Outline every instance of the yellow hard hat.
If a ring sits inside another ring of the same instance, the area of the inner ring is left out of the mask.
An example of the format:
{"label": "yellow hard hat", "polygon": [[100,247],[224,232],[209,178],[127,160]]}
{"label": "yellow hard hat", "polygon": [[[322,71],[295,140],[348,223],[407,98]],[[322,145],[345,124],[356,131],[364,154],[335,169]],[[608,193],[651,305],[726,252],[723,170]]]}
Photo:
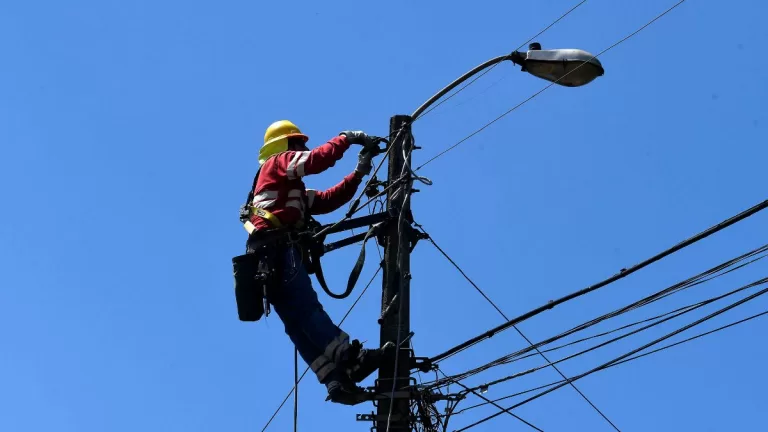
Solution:
{"label": "yellow hard hat", "polygon": [[263,164],[268,159],[272,156],[278,153],[283,152],[288,150],[288,138],[295,137],[301,138],[306,143],[309,138],[301,132],[299,128],[293,123],[287,120],[282,120],[272,123],[267,129],[264,138],[264,143],[259,153],[259,164]]}

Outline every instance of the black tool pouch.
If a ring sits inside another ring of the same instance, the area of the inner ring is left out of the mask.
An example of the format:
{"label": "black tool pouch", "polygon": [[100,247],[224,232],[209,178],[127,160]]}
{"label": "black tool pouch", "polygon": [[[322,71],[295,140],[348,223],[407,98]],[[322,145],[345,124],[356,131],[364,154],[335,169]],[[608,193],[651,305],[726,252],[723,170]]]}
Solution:
{"label": "black tool pouch", "polygon": [[270,286],[274,283],[275,271],[274,261],[266,247],[254,252],[232,258],[232,268],[235,279],[235,301],[237,305],[237,315],[240,321],[258,321],[265,313],[269,316],[269,303],[266,296],[271,290]]}
{"label": "black tool pouch", "polygon": [[265,309],[264,301],[265,295],[265,285],[264,276],[260,270],[260,258],[258,254],[250,253],[232,258],[235,287],[235,297],[237,308],[238,316],[241,321],[257,321],[264,315]]}
{"label": "black tool pouch", "polygon": [[243,321],[258,321],[261,317],[270,313],[270,304],[269,300],[282,283],[282,262],[279,255],[284,252],[284,246],[277,244],[273,244],[269,246],[261,246],[244,255],[237,256],[232,259],[235,284],[235,295],[239,319]]}

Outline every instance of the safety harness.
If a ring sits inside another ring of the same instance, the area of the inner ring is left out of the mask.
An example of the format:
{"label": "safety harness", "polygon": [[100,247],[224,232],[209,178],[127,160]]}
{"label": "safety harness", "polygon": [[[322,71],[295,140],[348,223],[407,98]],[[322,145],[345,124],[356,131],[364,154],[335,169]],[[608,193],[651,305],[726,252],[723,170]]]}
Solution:
{"label": "safety harness", "polygon": [[[249,235],[246,245],[246,253],[232,258],[235,281],[235,294],[240,321],[258,321],[261,317],[270,313],[269,300],[270,294],[280,287],[282,274],[282,255],[286,247],[299,247],[302,254],[302,261],[308,273],[314,275],[324,291],[332,298],[343,299],[351,294],[358,280],[365,261],[365,245],[369,239],[379,234],[386,221],[382,220],[371,224],[367,232],[328,245],[324,244],[327,233],[323,234],[323,227],[306,212],[303,220],[291,227],[284,226],[277,216],[267,210],[252,206],[253,195],[261,169],[258,169],[246,201],[240,208],[240,220]],[[320,258],[327,252],[361,241],[363,241],[360,253],[350,274],[346,290],[339,295],[329,289],[324,276]],[[254,214],[269,222],[271,229],[258,230],[250,220]]]}

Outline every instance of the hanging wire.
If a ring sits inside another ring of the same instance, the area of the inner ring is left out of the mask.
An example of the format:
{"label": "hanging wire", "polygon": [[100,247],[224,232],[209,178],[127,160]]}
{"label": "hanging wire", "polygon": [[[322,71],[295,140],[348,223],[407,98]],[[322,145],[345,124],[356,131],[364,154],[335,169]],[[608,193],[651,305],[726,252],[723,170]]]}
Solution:
{"label": "hanging wire", "polygon": [[[331,225],[327,226],[313,236],[314,239],[317,239],[343,222],[349,219],[368,205],[386,194],[390,190],[396,186],[402,187],[402,183],[408,179],[404,177],[401,177],[390,182],[382,191],[378,193],[363,204],[355,206],[356,208],[351,209],[343,218]],[[364,193],[364,190],[361,195]]]}
{"label": "hanging wire", "polygon": [[[415,224],[427,237],[428,241],[447,259],[475,289],[502,317],[506,321],[510,320],[501,310],[464,271],[435,241],[432,237],[428,235],[421,225]],[[533,343],[517,326],[512,325],[516,332],[527,342],[529,346],[533,348],[563,379],[568,380],[567,376],[547,358],[543,352],[538,349]],[[621,432],[614,422],[609,419],[605,413],[601,410],[578,388],[572,383],[570,383],[571,387],[608,423],[618,432]]]}
{"label": "hanging wire", "polygon": [[[716,311],[702,318],[680,328],[641,346],[588,371],[573,377],[568,381],[575,381],[607,368],[644,350],[691,328],[701,324],[743,304],[753,300],[756,298],[768,293],[768,288],[765,288],[753,294]],[[508,408],[510,410],[531,402],[568,384],[562,383],[528,398]],[[477,426],[502,414],[503,413],[496,413],[480,420],[455,432],[461,432]],[[763,280],[768,282],[768,277]]]}
{"label": "hanging wire", "polygon": [[[543,350],[546,353],[557,351],[565,348],[612,334],[646,323],[655,321],[669,316],[695,307],[704,303],[702,302],[697,302],[652,317],[640,320],[606,331],[586,337],[567,343]],[[508,364],[532,357],[537,355],[532,353],[514,358],[504,364]]]}
{"label": "hanging wire", "polygon": [[[675,293],[706,283],[752,264],[768,256],[768,245],[764,245],[742,255],[727,261],[689,278],[654,293],[628,305],[583,323],[557,335],[533,345],[537,348],[551,343],[598,324],[602,322],[648,305]],[[512,360],[532,351],[533,347],[528,347],[453,377],[457,379],[464,379],[468,377],[485,371],[496,366],[508,363]],[[439,381],[435,385],[442,385]]]}
{"label": "hanging wire", "polygon": [[[694,306],[674,314],[663,319],[601,343],[565,357],[554,362],[555,365],[583,355],[608,345],[615,343],[628,337],[639,333],[696,310],[710,304],[749,289],[768,283],[768,277],[730,291],[728,293],[705,300]],[[543,365],[520,372],[514,374],[473,388],[474,389],[486,388],[526,375],[530,374],[550,366],[551,365]],[[563,379],[569,381],[568,377]]]}
{"label": "hanging wire", "polygon": [[[605,287],[634,273],[658,261],[733,225],[759,212],[768,208],[768,199],[707,229],[633,266],[623,269],[618,273],[598,283],[572,293],[532,310],[480,335],[454,347],[445,352],[431,358],[432,362],[440,361],[451,357],[519,323],[562,304]],[[722,264],[722,266],[733,265],[729,263]],[[709,271],[719,271],[717,267]],[[669,289],[678,288],[674,286]],[[680,284],[689,282],[685,281]]]}
{"label": "hanging wire", "polygon": [[435,160],[441,157],[503,118],[538,96],[551,87],[592,60],[600,56],[634,36],[641,31],[649,26],[654,22],[681,5],[686,0],[681,0],[641,27],[617,42],[603,50],[553,82],[550,83],[529,97],[465,137],[419,166],[415,171],[418,171]]}
{"label": "hanging wire", "polygon": [[295,378],[294,389],[294,432],[297,432],[298,416],[298,392],[299,394],[298,383],[299,379],[298,372],[298,350],[296,347],[294,350],[294,380]]}
{"label": "hanging wire", "polygon": [[449,377],[441,370],[438,369],[441,374],[447,379],[465,389],[465,392],[474,394],[476,396],[482,399],[487,403],[492,405],[527,425],[534,429],[538,431],[543,432],[542,430],[531,423],[508,410],[505,409],[493,401],[492,401],[484,396],[475,389],[470,388],[465,385],[457,380],[453,380]]}
{"label": "hanging wire", "polygon": [[[363,187],[361,191],[354,200],[353,199],[349,210],[343,218],[332,225],[328,226],[315,234],[313,238],[317,239],[331,229],[336,227],[341,223],[349,219],[364,207],[375,199],[385,194],[390,187],[394,184],[398,184],[402,180],[400,179],[395,180],[389,185],[383,191],[372,198],[363,205],[359,205],[361,199],[364,194],[376,177],[377,174],[390,154],[392,148],[392,144],[388,144],[381,160],[376,167]],[[390,143],[399,138],[406,125],[404,125],[392,132],[386,139]]]}
{"label": "hanging wire", "polygon": [[[626,363],[651,355],[661,352],[666,350],[692,341],[750,321],[768,314],[768,310],[764,311],[736,321],[676,342],[672,343],[650,351],[630,357],[619,362],[614,363],[604,369],[606,369]],[[565,382],[567,380],[560,380],[509,395],[494,399],[493,402],[498,402],[518,396],[529,393],[558,384]],[[471,406],[454,412],[450,415],[458,415],[473,409],[488,405],[486,402]]]}

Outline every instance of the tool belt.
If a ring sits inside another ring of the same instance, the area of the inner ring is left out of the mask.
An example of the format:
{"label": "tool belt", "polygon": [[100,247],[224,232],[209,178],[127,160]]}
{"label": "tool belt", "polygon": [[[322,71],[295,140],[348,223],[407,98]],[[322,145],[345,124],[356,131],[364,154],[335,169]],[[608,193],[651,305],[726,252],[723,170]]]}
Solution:
{"label": "tool belt", "polygon": [[274,292],[279,289],[282,282],[284,253],[287,247],[290,247],[291,232],[283,229],[278,230],[255,231],[249,236],[245,254],[232,258],[235,294],[238,316],[241,321],[258,321],[262,316],[269,315],[270,311],[269,300]]}

